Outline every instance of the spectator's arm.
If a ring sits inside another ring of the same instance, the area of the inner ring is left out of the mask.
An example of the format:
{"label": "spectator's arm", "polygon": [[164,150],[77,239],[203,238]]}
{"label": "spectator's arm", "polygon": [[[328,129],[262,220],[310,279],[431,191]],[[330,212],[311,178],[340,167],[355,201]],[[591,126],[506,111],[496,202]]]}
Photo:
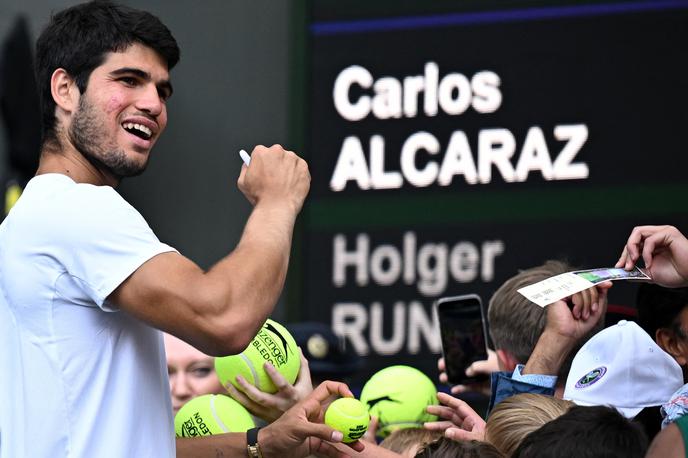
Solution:
{"label": "spectator's arm", "polygon": [[611,286],[611,282],[605,282],[573,296],[574,307],[572,311],[565,301],[558,301],[547,306],[547,324],[537,343],[522,372],[522,375],[535,374],[556,376],[570,353],[575,347],[580,339],[587,335],[606,313],[607,301],[607,291]]}
{"label": "spectator's arm", "polygon": [[524,367],[522,373],[522,377],[542,375],[555,377],[566,360],[569,354],[576,344],[576,340],[567,338],[563,338],[554,332],[546,329],[540,337],[527,363]]}

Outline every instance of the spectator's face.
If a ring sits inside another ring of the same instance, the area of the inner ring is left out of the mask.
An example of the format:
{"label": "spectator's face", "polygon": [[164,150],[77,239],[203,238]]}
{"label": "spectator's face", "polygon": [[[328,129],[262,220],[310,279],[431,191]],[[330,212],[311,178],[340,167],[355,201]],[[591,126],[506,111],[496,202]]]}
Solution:
{"label": "spectator's face", "polygon": [[684,370],[684,378],[688,364],[688,306],[683,308],[681,312],[676,317],[672,325],[667,328],[659,328],[655,334],[655,340],[662,349],[671,355]]}
{"label": "spectator's face", "polygon": [[217,378],[214,367],[214,358],[205,354],[183,341],[166,333],[164,339],[173,409],[175,414],[186,402],[195,397],[205,394],[222,394],[226,392]]}
{"label": "spectator's face", "polygon": [[676,337],[676,350],[675,348],[677,362],[682,366],[686,366],[688,362],[688,307],[684,307],[680,314],[678,316],[676,321],[677,325],[674,329]]}

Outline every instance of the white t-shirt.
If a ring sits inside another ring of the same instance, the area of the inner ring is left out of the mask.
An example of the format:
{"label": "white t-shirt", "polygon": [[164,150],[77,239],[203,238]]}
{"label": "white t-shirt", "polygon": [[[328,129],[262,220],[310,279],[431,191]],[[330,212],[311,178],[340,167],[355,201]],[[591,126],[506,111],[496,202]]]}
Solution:
{"label": "white t-shirt", "polygon": [[140,266],[155,255],[175,250],[158,240],[141,215],[110,187],[76,183],[65,175],[47,174],[34,177],[0,228],[0,458],[39,457],[173,457],[175,453],[173,421],[164,349],[160,332],[133,318],[106,301],[109,294]]}

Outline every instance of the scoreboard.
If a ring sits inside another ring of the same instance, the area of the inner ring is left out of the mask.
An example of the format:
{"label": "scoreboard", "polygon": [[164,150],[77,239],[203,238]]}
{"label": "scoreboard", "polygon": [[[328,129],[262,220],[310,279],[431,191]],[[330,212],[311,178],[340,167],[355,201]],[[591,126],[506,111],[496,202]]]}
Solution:
{"label": "scoreboard", "polygon": [[[302,214],[289,284],[290,304],[300,319],[326,322],[367,362],[360,382],[382,367],[397,363],[413,365],[432,375],[441,347],[432,305],[438,297],[478,292],[485,303],[501,283],[518,272],[553,258],[564,259],[583,269],[614,264],[632,227],[637,224],[673,224],[688,231],[688,194],[686,136],[688,129],[688,1],[582,2],[448,2],[444,1],[338,2],[324,0],[304,2],[295,119],[300,120],[295,132],[311,170],[312,186]],[[634,291],[620,287],[610,293],[615,304],[634,305]]]}

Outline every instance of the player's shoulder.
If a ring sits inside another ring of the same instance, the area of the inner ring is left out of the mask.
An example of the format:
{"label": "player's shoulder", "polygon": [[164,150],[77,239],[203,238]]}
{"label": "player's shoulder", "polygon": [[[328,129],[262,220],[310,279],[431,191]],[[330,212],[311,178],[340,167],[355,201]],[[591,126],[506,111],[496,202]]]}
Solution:
{"label": "player's shoulder", "polygon": [[55,173],[50,173],[33,177],[28,183],[18,203],[25,201],[33,206],[54,208],[62,206],[69,207],[75,207],[79,205],[85,205],[102,206],[110,203],[120,205],[127,202],[110,186],[98,186],[86,183],[78,183],[66,175]]}
{"label": "player's shoulder", "polygon": [[26,206],[28,211],[33,216],[34,228],[39,219],[56,229],[58,225],[67,228],[79,227],[85,230],[96,230],[104,225],[109,226],[115,223],[133,219],[140,223],[142,217],[115,189],[109,186],[100,186],[84,183],[76,183],[69,176],[57,174],[47,174],[36,177],[29,182],[25,191],[28,195],[23,203],[21,197],[18,206]]}

